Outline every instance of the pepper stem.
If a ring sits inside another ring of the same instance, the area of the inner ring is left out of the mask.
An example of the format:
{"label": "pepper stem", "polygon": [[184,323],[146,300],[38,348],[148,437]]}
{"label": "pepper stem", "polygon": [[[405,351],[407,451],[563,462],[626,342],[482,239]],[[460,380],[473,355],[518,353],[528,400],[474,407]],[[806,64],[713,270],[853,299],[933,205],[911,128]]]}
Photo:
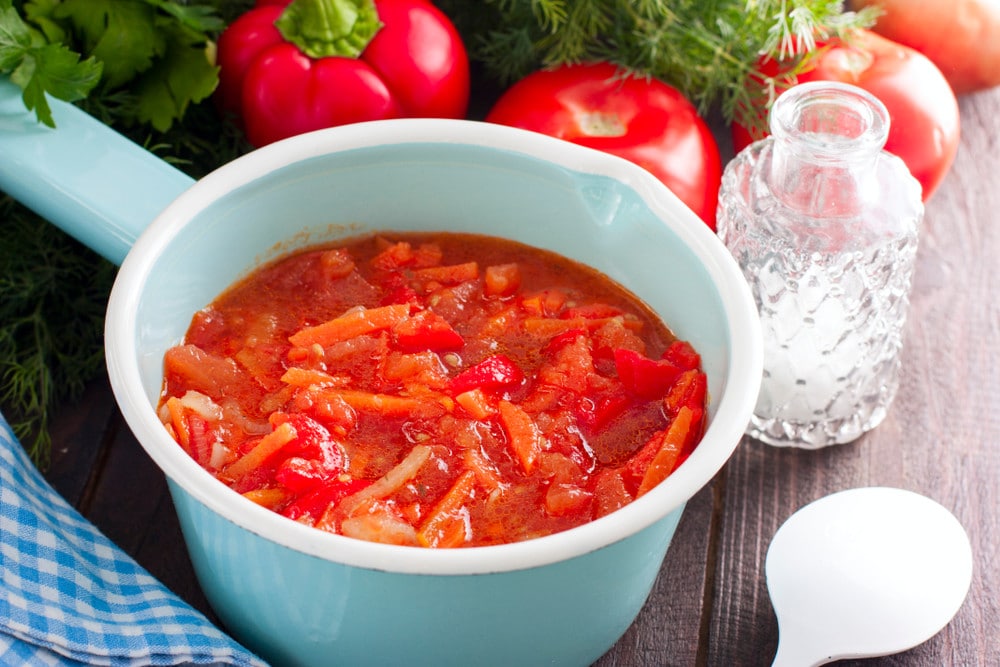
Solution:
{"label": "pepper stem", "polygon": [[356,58],[362,53],[379,29],[383,26],[373,0],[293,0],[276,20],[275,25],[285,40],[296,45],[307,56],[314,58],[337,56]]}

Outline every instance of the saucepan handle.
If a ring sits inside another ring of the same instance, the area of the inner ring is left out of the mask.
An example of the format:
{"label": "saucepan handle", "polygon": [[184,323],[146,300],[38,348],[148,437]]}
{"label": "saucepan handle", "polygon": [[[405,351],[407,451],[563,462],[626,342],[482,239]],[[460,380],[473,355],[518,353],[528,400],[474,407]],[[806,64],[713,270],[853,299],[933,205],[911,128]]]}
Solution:
{"label": "saucepan handle", "polygon": [[71,104],[49,98],[56,127],[51,129],[38,122],[33,112],[27,111],[21,97],[21,90],[5,78],[0,77],[0,189],[114,263],[120,264],[137,237],[168,204],[194,183],[193,179],[171,165]]}

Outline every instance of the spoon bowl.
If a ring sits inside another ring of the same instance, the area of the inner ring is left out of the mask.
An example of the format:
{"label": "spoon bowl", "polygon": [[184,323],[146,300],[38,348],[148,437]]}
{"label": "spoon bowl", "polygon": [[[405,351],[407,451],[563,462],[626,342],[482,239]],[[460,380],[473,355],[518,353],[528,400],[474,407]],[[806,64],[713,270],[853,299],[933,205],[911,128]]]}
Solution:
{"label": "spoon bowl", "polygon": [[870,487],[843,491],[822,498],[796,511],[777,531],[767,552],[765,567],[767,586],[779,624],[779,644],[772,667],[819,665],[835,660],[887,655],[907,650],[929,639],[947,625],[960,608],[970,587],[972,574],[972,552],[967,533],[951,512],[927,497],[901,489]]}

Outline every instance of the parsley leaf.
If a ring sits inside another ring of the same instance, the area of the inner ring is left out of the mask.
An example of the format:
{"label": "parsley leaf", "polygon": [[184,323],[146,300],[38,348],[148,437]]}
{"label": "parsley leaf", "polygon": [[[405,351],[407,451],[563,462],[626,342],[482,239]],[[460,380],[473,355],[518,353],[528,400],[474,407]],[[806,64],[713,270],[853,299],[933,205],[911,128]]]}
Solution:
{"label": "parsley leaf", "polygon": [[0,72],[10,75],[10,80],[23,90],[22,98],[27,109],[34,110],[39,121],[50,127],[54,127],[54,122],[46,94],[70,102],[86,97],[100,80],[102,64],[92,57],[81,62],[80,56],[61,44],[49,44],[41,34],[32,31],[13,7],[10,0],[0,0]]}
{"label": "parsley leaf", "polygon": [[157,8],[170,15],[183,25],[197,32],[205,33],[220,32],[225,28],[226,24],[220,17],[216,16],[214,8],[205,6],[180,4],[169,0],[145,0],[146,3]]}
{"label": "parsley leaf", "polygon": [[189,104],[207,98],[214,90],[218,81],[218,68],[210,64],[206,55],[204,39],[198,33],[176,22],[160,21],[157,30],[165,38],[166,50],[153,66],[132,83],[131,88],[136,97],[136,118],[162,132],[168,131],[174,121],[183,118]]}
{"label": "parsley leaf", "polygon": [[[113,118],[118,128],[144,124],[164,133],[183,115],[191,104],[201,102],[213,92],[218,82],[218,70],[206,55],[213,33],[226,27],[213,6],[172,0],[28,0],[22,4],[29,27],[12,25],[11,41],[22,43],[33,36],[24,30],[35,31],[43,43],[58,44],[86,55],[87,59],[101,64],[97,94],[91,94],[86,101],[114,108]],[[43,77],[35,84],[22,86],[31,90],[25,100],[45,99],[37,89],[49,84]],[[35,69],[35,62],[28,62],[25,74]],[[10,5],[10,0],[0,0],[0,7]],[[51,76],[61,78],[62,68]],[[58,58],[53,53],[47,59]]]}
{"label": "parsley leaf", "polygon": [[53,19],[70,22],[79,40],[82,51],[103,62],[102,88],[106,90],[117,88],[127,83],[138,74],[150,68],[155,58],[162,54],[165,48],[163,37],[157,33],[154,21],[155,9],[146,3],[118,0],[65,0],[54,8],[51,14]]}

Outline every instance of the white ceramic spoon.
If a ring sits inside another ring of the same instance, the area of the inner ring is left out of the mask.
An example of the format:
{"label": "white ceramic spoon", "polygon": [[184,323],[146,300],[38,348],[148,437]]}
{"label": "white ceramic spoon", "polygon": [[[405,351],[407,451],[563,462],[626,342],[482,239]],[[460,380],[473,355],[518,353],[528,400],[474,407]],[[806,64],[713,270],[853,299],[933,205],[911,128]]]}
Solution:
{"label": "white ceramic spoon", "polygon": [[880,656],[907,650],[937,634],[953,617],[967,596],[972,574],[972,550],[966,531],[947,509],[920,494],[898,489],[874,487],[853,489],[828,495],[798,510],[778,529],[767,552],[765,570],[767,585],[779,624],[779,644],[772,667],[808,667],[840,659]]}

